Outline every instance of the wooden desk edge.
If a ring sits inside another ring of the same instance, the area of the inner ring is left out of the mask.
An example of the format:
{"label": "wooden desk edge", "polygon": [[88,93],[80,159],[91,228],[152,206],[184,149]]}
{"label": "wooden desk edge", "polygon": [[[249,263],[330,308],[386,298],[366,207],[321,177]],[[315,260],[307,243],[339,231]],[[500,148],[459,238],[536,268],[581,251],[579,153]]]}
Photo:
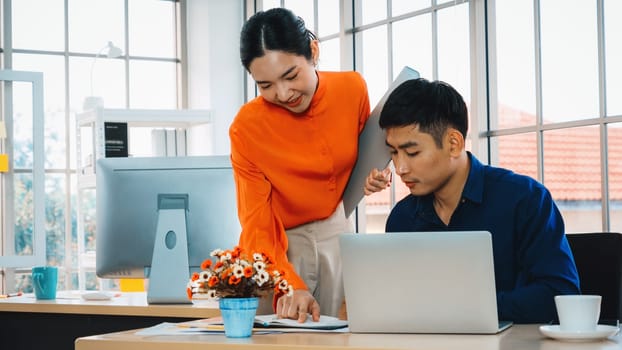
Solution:
{"label": "wooden desk edge", "polygon": [[[100,301],[85,301],[81,299],[59,299],[47,301],[38,301],[26,296],[4,299],[0,300],[0,312],[48,313],[59,314],[77,314],[123,316],[179,317],[180,318],[207,318],[220,316],[220,312],[218,308],[197,307],[190,304],[147,304],[145,294],[127,294],[120,297],[114,297],[110,300]],[[116,298],[128,298],[126,299],[114,299]]]}
{"label": "wooden desk edge", "polygon": [[[327,349],[370,350],[370,347],[363,347],[316,344],[302,344],[284,343],[280,344],[275,342],[255,343],[252,338],[227,338],[220,334],[212,335],[168,336],[170,335],[142,337],[134,334],[139,330],[127,331],[82,337],[75,340],[75,350],[118,350],[122,349],[143,350],[168,350],[172,349],[195,350],[217,349],[221,350],[272,350],[279,349],[312,350]],[[319,335],[320,333],[282,333],[273,336],[280,336],[284,335],[310,337]],[[352,333],[330,333],[330,337],[348,338]],[[382,348],[388,350],[404,350],[401,348]],[[191,337],[195,340],[184,340],[183,337]],[[206,341],[196,341],[199,337]],[[256,335],[252,337],[259,337],[262,335]]]}

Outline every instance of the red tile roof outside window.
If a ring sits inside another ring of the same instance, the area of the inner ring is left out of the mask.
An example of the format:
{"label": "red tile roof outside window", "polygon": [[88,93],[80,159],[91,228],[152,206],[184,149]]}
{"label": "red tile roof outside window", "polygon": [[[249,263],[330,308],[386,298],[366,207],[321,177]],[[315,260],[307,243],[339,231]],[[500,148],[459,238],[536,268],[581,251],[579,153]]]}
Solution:
{"label": "red tile roof outside window", "polygon": [[[574,201],[597,201],[601,200],[600,131],[599,127],[581,127],[544,132],[545,176],[545,184],[557,202]],[[498,138],[499,166],[537,179],[537,167],[535,135],[530,133]],[[613,201],[622,201],[622,127],[607,129],[608,135],[609,199]],[[386,190],[366,197],[367,212],[373,214],[388,213],[390,202],[390,191]],[[507,108],[503,108],[499,110],[504,116],[501,120],[514,119],[513,125],[519,119],[519,125],[534,125],[536,116]],[[395,197],[397,202],[409,193],[399,178],[395,178],[392,185],[395,189]]]}

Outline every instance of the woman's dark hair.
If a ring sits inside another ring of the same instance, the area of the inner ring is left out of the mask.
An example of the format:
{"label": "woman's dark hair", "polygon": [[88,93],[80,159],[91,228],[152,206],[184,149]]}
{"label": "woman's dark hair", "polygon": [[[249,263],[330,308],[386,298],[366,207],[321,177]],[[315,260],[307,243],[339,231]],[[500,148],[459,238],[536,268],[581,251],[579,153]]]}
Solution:
{"label": "woman's dark hair", "polygon": [[381,112],[379,124],[382,129],[412,125],[417,125],[420,131],[430,134],[439,148],[442,148],[442,139],[448,127],[452,127],[456,129],[466,138],[468,127],[468,114],[466,105],[461,95],[450,85],[441,81],[429,81],[422,78],[407,81],[398,86],[389,96]]}
{"label": "woman's dark hair", "polygon": [[264,56],[266,50],[276,50],[303,56],[308,60],[312,60],[312,55],[310,45],[311,40],[315,40],[318,38],[312,32],[305,27],[305,23],[303,19],[297,16],[290,10],[283,8],[273,8],[269,10],[258,12],[248,19],[241,30],[240,43],[240,53],[241,61],[247,72],[251,63],[255,58]]}

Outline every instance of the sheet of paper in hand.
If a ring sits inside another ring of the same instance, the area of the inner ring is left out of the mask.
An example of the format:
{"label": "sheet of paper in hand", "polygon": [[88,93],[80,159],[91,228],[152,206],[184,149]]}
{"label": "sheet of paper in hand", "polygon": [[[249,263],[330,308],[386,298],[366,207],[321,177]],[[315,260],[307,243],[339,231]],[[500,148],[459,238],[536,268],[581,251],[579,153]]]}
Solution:
{"label": "sheet of paper in hand", "polygon": [[357,161],[350,177],[343,196],[344,207],[346,216],[350,216],[364,196],[364,187],[365,181],[368,175],[373,168],[381,170],[387,167],[391,157],[388,148],[386,145],[384,131],[379,127],[378,122],[382,109],[388,97],[395,88],[405,81],[421,77],[417,71],[407,66],[406,65],[389,87],[387,91],[371,112],[363,131],[359,136]]}

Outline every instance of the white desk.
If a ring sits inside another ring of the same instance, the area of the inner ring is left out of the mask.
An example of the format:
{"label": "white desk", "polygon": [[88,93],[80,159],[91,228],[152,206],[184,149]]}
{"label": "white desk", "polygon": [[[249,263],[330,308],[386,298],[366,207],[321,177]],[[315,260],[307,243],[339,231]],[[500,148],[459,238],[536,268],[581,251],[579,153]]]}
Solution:
{"label": "white desk", "polygon": [[211,349],[234,350],[271,350],[276,349],[309,350],[327,349],[338,350],[376,350],[380,349],[395,350],[413,349],[432,350],[457,349],[466,350],[603,350],[622,349],[622,338],[620,334],[603,341],[579,343],[562,342],[544,337],[538,330],[539,325],[515,325],[498,335],[443,335],[421,334],[361,334],[339,333],[297,333],[252,335],[252,337],[239,339],[227,338],[223,335],[152,336],[146,337],[136,335],[134,331],[129,331],[78,338],[75,350],[162,350],[166,349],[185,350],[207,350]]}
{"label": "white desk", "polygon": [[40,348],[67,349],[72,348],[76,338],[83,336],[151,326],[163,322],[179,322],[192,319],[215,317],[220,314],[216,304],[211,308],[195,307],[191,304],[169,305],[148,305],[145,292],[124,293],[107,301],[84,301],[78,292],[59,292],[56,300],[36,300],[32,294],[4,299],[0,299],[0,349],[31,349]]}

